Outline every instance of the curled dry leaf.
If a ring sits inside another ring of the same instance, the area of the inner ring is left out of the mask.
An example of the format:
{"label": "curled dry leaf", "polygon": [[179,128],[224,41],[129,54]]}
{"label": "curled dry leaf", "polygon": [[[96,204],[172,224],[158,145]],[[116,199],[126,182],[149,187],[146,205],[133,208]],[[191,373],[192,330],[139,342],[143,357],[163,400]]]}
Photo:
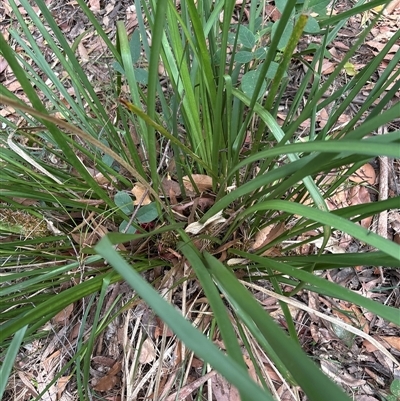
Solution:
{"label": "curled dry leaf", "polygon": [[196,198],[193,201],[172,205],[172,209],[179,213],[183,213],[188,211],[186,210],[190,208],[193,206],[197,203],[197,207],[204,212],[210,208],[215,202],[214,198],[205,196],[200,196],[202,197]]}
{"label": "curled dry leaf", "polygon": [[207,228],[224,223],[226,220],[222,215],[222,210],[215,215],[213,216],[204,223],[195,222],[190,224],[186,227],[185,232],[193,234],[197,234],[203,230],[203,229]]}
{"label": "curled dry leaf", "polygon": [[285,223],[281,223],[274,226],[267,226],[262,229],[256,233],[255,237],[255,241],[253,245],[249,251],[254,251],[261,248],[271,242],[285,231]]}
{"label": "curled dry leaf", "polygon": [[[198,174],[192,174],[191,177],[192,181],[196,184],[197,188],[200,192],[203,192],[212,189],[212,178],[206,175]],[[190,191],[196,191],[196,189],[194,188],[190,179],[187,175],[183,177],[183,182],[186,189]]]}
{"label": "curled dry leaf", "polygon": [[68,375],[70,376],[64,376],[59,378],[57,382],[57,399],[60,399],[72,375]]}
{"label": "curled dry leaf", "polygon": [[181,195],[181,191],[180,188],[179,183],[166,177],[162,180],[161,184],[163,191],[165,194],[165,196],[171,196],[171,194],[172,192],[174,196],[178,196]]}
{"label": "curled dry leaf", "polygon": [[367,163],[361,167],[350,176],[349,179],[350,181],[358,183],[367,183],[371,185],[374,185],[376,180],[376,174],[374,169],[371,164]]}
{"label": "curled dry leaf", "polygon": [[[96,182],[100,185],[106,185],[110,184],[110,180],[101,173],[99,172],[95,174],[93,178],[94,178]],[[116,180],[117,179],[113,178],[113,182],[116,182]]]}
{"label": "curled dry leaf", "polygon": [[206,193],[205,196],[201,196],[198,201],[198,208],[204,212],[210,208],[215,203],[215,199],[211,197],[208,197]]}
{"label": "curled dry leaf", "polygon": [[[345,253],[345,248],[341,247],[338,240],[334,238],[330,237],[327,244],[326,243],[325,249],[333,254],[336,254]],[[318,249],[320,249],[323,243],[324,239],[323,238],[319,238],[317,239],[312,241],[312,243],[314,243]]]}
{"label": "curled dry leaf", "polygon": [[148,364],[155,360],[156,354],[156,353],[154,345],[150,338],[146,338],[146,339],[143,343],[141,348],[141,352],[139,358],[139,362],[142,364]]}
{"label": "curled dry leaf", "polygon": [[148,194],[148,192],[146,188],[141,184],[140,183],[136,183],[134,187],[132,188],[131,192],[135,197],[136,198],[133,202],[134,205],[147,205],[151,203],[151,200]]}
{"label": "curled dry leaf", "polygon": [[228,260],[227,264],[228,266],[245,265],[249,262],[248,259],[240,258],[232,258]]}
{"label": "curled dry leaf", "polygon": [[72,312],[74,308],[74,304],[72,303],[69,305],[61,311],[54,316],[53,321],[54,324],[59,324],[64,325],[68,324]]}
{"label": "curled dry leaf", "polygon": [[321,69],[321,73],[324,75],[329,75],[334,71],[337,64],[336,62],[332,62],[324,58]]}

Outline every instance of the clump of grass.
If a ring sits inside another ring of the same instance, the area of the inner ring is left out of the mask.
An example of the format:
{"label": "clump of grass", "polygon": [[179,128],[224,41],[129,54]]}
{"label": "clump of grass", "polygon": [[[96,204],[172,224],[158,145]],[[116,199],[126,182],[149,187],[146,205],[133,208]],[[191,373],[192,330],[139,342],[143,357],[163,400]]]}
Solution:
{"label": "clump of grass", "polygon": [[[4,377],[9,375],[20,347],[46,334],[42,328],[69,305],[83,304],[78,313],[83,322],[76,338],[76,349],[55,378],[67,373],[74,376],[79,399],[85,399],[94,389],[88,385],[91,360],[96,342],[127,307],[115,307],[123,299],[117,295],[111,306],[106,301],[109,287],[124,279],[153,312],[164,321],[186,348],[182,361],[187,361],[191,351],[236,386],[243,400],[272,400],[273,386],[269,383],[260,355],[265,353],[289,386],[299,386],[309,400],[320,401],[321,393],[333,400],[350,400],[341,389],[326,377],[301,349],[295,322],[285,301],[303,289],[349,302],[397,324],[399,311],[325,280],[314,271],[371,264],[371,260],[379,260],[379,266],[400,267],[399,246],[357,224],[364,218],[398,206],[399,197],[329,211],[326,201],[354,171],[372,158],[383,155],[398,157],[399,130],[372,137],[370,133],[399,117],[398,106],[389,104],[392,96],[400,87],[399,72],[392,74],[400,54],[394,56],[375,83],[375,88],[343,128],[336,132],[336,120],[350,105],[365,83],[369,81],[400,33],[394,34],[382,51],[352,78],[336,89],[331,88],[380,16],[364,30],[330,76],[322,80],[320,69],[326,50],[348,18],[379,3],[358,6],[338,16],[327,15],[325,7],[285,3],[278,23],[264,24],[262,4],[252,0],[248,21],[231,24],[236,2],[181,2],[178,9],[168,1],[146,2],[135,1],[139,26],[130,39],[122,22],[117,22],[117,42],[112,43],[83,0],[77,2],[115,59],[112,81],[116,107],[113,119],[87,77],[75,53],[78,42],[70,46],[44,2],[37,1],[41,18],[26,0],[20,0],[28,16],[24,17],[14,2],[10,2],[21,30],[10,30],[10,37],[23,51],[18,54],[0,35],[0,49],[24,91],[25,103],[0,84],[0,102],[13,107],[29,126],[42,127],[30,138],[36,145],[29,158],[24,160],[4,144],[0,150],[2,169],[0,201],[12,206],[1,214],[7,221],[24,216],[25,222],[4,225],[2,231],[32,237],[28,243],[50,243],[55,239],[40,220],[41,235],[30,234],[27,216],[64,214],[62,244],[44,252],[36,248],[24,250],[24,258],[17,259],[18,242],[10,237],[1,256],[6,274],[0,278],[0,295],[3,311],[0,333]],[[178,283],[169,282],[167,293],[182,285],[187,294],[187,280],[194,280],[200,298],[204,298],[211,321],[202,334],[185,316],[187,298],[180,299],[183,314],[174,306],[159,283],[181,269]],[[285,332],[268,314],[252,294],[250,284],[262,280],[278,296],[285,320]],[[370,247],[368,253],[337,255],[323,252],[335,232],[345,233]],[[74,88],[74,98],[70,95],[63,82],[44,59],[25,18],[32,20]],[[289,69],[294,58],[304,65],[305,73],[283,120],[278,125],[278,110],[290,80]],[[305,31],[320,38],[320,44],[309,50],[307,60],[296,49]],[[254,248],[254,235],[268,226],[282,227],[271,241]],[[309,256],[295,250],[313,241],[322,237],[320,250]],[[316,131],[316,114],[327,106],[332,110],[324,127]],[[88,230],[100,240],[93,248],[79,245]],[[249,377],[243,347],[254,365],[257,383]],[[337,179],[322,187],[321,177],[340,170]],[[31,199],[30,213],[19,210],[18,199]],[[301,123],[310,120],[307,142],[300,136]],[[14,122],[1,118],[8,134],[18,128]],[[52,164],[43,154],[53,154],[63,168]],[[224,345],[224,352],[213,344],[216,332]],[[37,400],[53,385],[52,381],[38,393]],[[145,75],[141,69],[141,61],[149,62]],[[306,11],[314,11],[319,16],[312,19]],[[245,264],[245,272],[233,262]],[[91,326],[91,333],[85,332],[85,323]],[[299,239],[295,245],[281,245]],[[35,61],[29,64],[22,54]],[[18,264],[18,275],[11,273]],[[316,237],[305,236],[312,230]]]}

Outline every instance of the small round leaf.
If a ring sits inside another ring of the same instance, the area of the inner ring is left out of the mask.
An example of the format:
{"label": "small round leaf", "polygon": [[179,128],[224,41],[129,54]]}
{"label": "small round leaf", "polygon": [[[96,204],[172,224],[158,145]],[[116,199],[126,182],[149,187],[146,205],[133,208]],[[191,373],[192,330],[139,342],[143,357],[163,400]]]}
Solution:
{"label": "small round leaf", "polygon": [[134,207],[133,202],[131,198],[126,192],[120,191],[115,195],[114,199],[115,205],[121,209],[126,215],[129,215],[133,213]]}
{"label": "small round leaf", "polygon": [[140,208],[136,215],[136,220],[140,223],[147,223],[153,221],[158,218],[158,213],[157,208],[155,203],[154,202],[147,205],[140,207]]}
{"label": "small round leaf", "polygon": [[254,47],[256,39],[254,34],[246,27],[242,25],[240,25],[238,36],[238,42],[246,48],[250,48],[251,49]]}

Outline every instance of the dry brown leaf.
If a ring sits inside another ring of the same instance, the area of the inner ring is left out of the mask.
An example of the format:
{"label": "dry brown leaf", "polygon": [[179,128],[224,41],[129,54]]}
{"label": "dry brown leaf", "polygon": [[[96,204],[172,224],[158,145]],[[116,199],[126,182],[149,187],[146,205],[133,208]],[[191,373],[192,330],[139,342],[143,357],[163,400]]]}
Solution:
{"label": "dry brown leaf", "polygon": [[211,197],[203,196],[201,196],[198,200],[198,208],[204,212],[210,208],[215,202],[215,199]]}
{"label": "dry brown leaf", "polygon": [[92,358],[92,363],[95,365],[100,365],[104,366],[109,367],[111,368],[115,363],[116,362],[114,358],[108,357],[101,355],[97,355]]}
{"label": "dry brown leaf", "polygon": [[[106,185],[110,184],[110,180],[101,173],[99,172],[95,174],[93,178],[94,178],[96,182],[100,185]],[[114,179],[116,182],[115,178]]]}
{"label": "dry brown leaf", "polygon": [[350,181],[357,183],[367,183],[371,185],[374,185],[376,180],[376,174],[374,169],[371,165],[367,163],[354,172],[349,178]]}
{"label": "dry brown leaf", "polygon": [[[274,22],[278,21],[280,19],[281,15],[280,11],[279,11],[275,5],[270,4],[266,4],[265,7],[265,13],[269,18],[271,20]],[[243,2],[239,3],[242,4]]]}
{"label": "dry brown leaf", "polygon": [[192,360],[191,367],[195,368],[196,369],[201,369],[204,365],[204,361],[201,360],[194,356]]}
{"label": "dry brown leaf", "polygon": [[39,395],[36,390],[32,383],[36,382],[36,377],[30,372],[24,372],[20,370],[17,370],[17,374],[19,378],[28,390],[33,397],[38,397]]}
{"label": "dry brown leaf", "polygon": [[80,245],[81,246],[89,246],[93,245],[96,241],[96,239],[93,239],[93,235],[90,233],[70,233],[70,235],[74,241]]}
{"label": "dry brown leaf", "polygon": [[293,394],[288,387],[287,384],[283,384],[277,389],[277,393],[280,401],[296,401],[293,395]]}
{"label": "dry brown leaf", "polygon": [[337,192],[330,197],[327,202],[330,209],[331,210],[335,210],[342,207],[346,207],[348,206],[347,201],[347,191],[344,190],[339,188]]}
{"label": "dry brown leaf", "polygon": [[83,63],[87,63],[89,60],[89,56],[87,51],[85,47],[82,42],[79,42],[78,47],[78,51],[81,58],[81,60]]}
{"label": "dry brown leaf", "polygon": [[369,334],[369,326],[367,321],[359,308],[355,305],[346,306],[342,301],[339,305],[340,305],[340,310],[350,312],[347,314],[339,312],[341,311],[333,310],[332,313],[338,317],[346,323],[352,325],[356,323],[358,327],[363,330],[366,334]]}
{"label": "dry brown leaf", "polygon": [[[373,41],[366,42],[366,44],[373,48],[377,49],[379,51],[383,50],[383,49],[386,45],[386,43],[381,42],[373,40]],[[395,43],[387,53],[392,53],[396,54],[400,49],[400,46],[396,44]]]}
{"label": "dry brown leaf", "polygon": [[280,235],[285,231],[285,223],[281,223],[274,226],[267,226],[262,229],[256,233],[255,237],[255,241],[253,245],[250,250],[250,251],[254,251],[266,245],[272,241]]}
{"label": "dry brown leaf", "polygon": [[[109,233],[108,229],[104,225],[100,224],[96,224],[94,220],[92,222],[95,228],[94,231],[86,231],[80,230],[80,233],[75,232],[71,232],[70,234],[74,241],[78,243],[82,246],[86,246],[90,247],[96,244],[100,240],[98,239],[102,238]],[[117,247],[122,250],[120,246]]]}
{"label": "dry brown leaf", "polygon": [[65,308],[54,316],[53,319],[52,318],[54,324],[59,324],[64,325],[68,324],[70,317],[74,308],[74,304],[72,303]]}
{"label": "dry brown leaf", "polygon": [[8,67],[8,63],[5,59],[4,57],[0,57],[0,73],[1,73]]}
{"label": "dry brown leaf", "polygon": [[[103,174],[96,169],[90,168],[91,167],[86,167],[87,170],[96,181],[99,185],[106,185],[110,184],[110,180],[103,175],[105,174]],[[115,177],[112,177],[112,181],[115,182],[117,181]],[[60,117],[62,117],[61,114]]]}
{"label": "dry brown leaf", "polygon": [[60,399],[65,389],[65,388],[69,381],[72,376],[73,375],[68,375],[70,376],[64,376],[59,378],[57,382],[57,399]]}
{"label": "dry brown leaf", "polygon": [[214,396],[216,400],[221,401],[240,401],[240,396],[238,390],[229,383],[228,383],[226,379],[221,376],[222,375],[216,374],[211,380],[211,384]]}
{"label": "dry brown leaf", "polygon": [[369,328],[370,328],[367,320],[359,308],[355,305],[351,305],[350,309],[353,311],[357,319],[357,322],[360,328],[364,333],[369,334]]}
{"label": "dry brown leaf", "polygon": [[226,220],[222,215],[222,211],[221,211],[216,214],[208,219],[205,223],[195,222],[194,222],[190,224],[185,228],[185,232],[197,235],[199,233],[206,228],[210,228],[219,225],[223,224]]}
{"label": "dry brown leaf", "polygon": [[93,386],[93,389],[97,391],[103,392],[111,390],[114,386],[118,384],[120,380],[120,378],[116,375],[121,371],[122,365],[120,361],[117,361],[106,375],[99,380],[95,386]]}
{"label": "dry brown leaf", "polygon": [[166,326],[162,320],[157,317],[155,319],[157,323],[155,328],[154,331],[154,338],[157,339],[157,338],[162,336],[164,331],[167,332],[165,333],[166,337],[172,337],[174,334],[171,329],[167,326]]}
{"label": "dry brown leaf", "polygon": [[[191,178],[197,187],[200,192],[203,192],[212,189],[212,178],[206,175],[200,174],[192,174]],[[186,189],[190,191],[196,191],[196,190],[193,186],[191,181],[188,176],[184,176],[183,178],[183,182]]]}
{"label": "dry brown leaf", "polygon": [[0,116],[5,117],[6,117],[15,113],[15,109],[14,109],[11,107],[7,106],[2,109],[0,109]]}
{"label": "dry brown leaf", "polygon": [[[307,120],[303,121],[300,125],[302,129],[307,129],[311,127],[311,119],[305,119]],[[281,127],[283,124],[282,122]]]}
{"label": "dry brown leaf", "polygon": [[94,386],[93,387],[94,390],[101,392],[105,392],[110,390],[118,383],[120,379],[116,376],[110,376],[106,375],[98,381],[98,383]]}
{"label": "dry brown leaf", "polygon": [[367,340],[365,338],[362,343],[364,348],[365,348],[367,352],[371,353],[375,351],[377,351],[377,347]]}
{"label": "dry brown leaf", "polygon": [[156,356],[156,353],[154,345],[150,338],[146,338],[146,339],[143,343],[141,348],[141,352],[139,358],[139,362],[143,364],[147,364],[153,362]]}
{"label": "dry brown leaf", "polygon": [[[339,240],[336,239],[332,237],[330,237],[324,249],[332,253],[332,254],[336,254],[345,253],[345,249],[340,246],[339,244]],[[319,250],[323,244],[324,240],[323,238],[319,238],[311,242],[314,244]]]}
{"label": "dry brown leaf", "polygon": [[89,0],[89,7],[92,12],[95,13],[99,12],[101,8],[100,5],[100,0]]}
{"label": "dry brown leaf", "polygon": [[148,194],[148,190],[140,183],[136,183],[134,187],[132,188],[131,192],[135,197],[136,198],[133,202],[134,205],[147,205],[151,203],[151,200]]}
{"label": "dry brown leaf", "polygon": [[166,177],[162,180],[161,185],[163,190],[166,196],[171,196],[171,194],[172,192],[174,196],[178,196],[181,195],[181,191],[179,183]]}
{"label": "dry brown leaf", "polygon": [[75,324],[70,332],[69,336],[69,340],[71,341],[77,338],[79,334],[81,327],[81,323],[76,323],[78,324]]}
{"label": "dry brown leaf", "polygon": [[[353,186],[348,192],[347,203],[351,206],[361,204],[370,203],[371,201],[370,195],[367,188],[363,186]],[[364,219],[360,222],[362,227],[367,228],[369,228],[371,224],[373,216],[371,216]]]}
{"label": "dry brown leaf", "polygon": [[371,202],[370,197],[370,195],[366,187],[360,186],[353,186],[348,192],[347,203],[350,205],[356,205],[360,204],[369,203]]}
{"label": "dry brown leaf", "polygon": [[138,21],[137,16],[136,9],[135,5],[130,5],[132,6],[127,7],[126,12],[126,25],[125,29],[126,29],[128,33],[130,33],[134,27],[138,25]]}
{"label": "dry brown leaf", "polygon": [[390,346],[398,351],[400,351],[400,337],[388,336],[380,336],[380,338],[386,341]]}
{"label": "dry brown leaf", "polygon": [[[337,65],[337,62],[332,62],[326,59],[324,59],[322,63],[321,71],[322,75],[328,75],[332,73],[335,69]],[[319,68],[318,63],[317,64],[316,68]]]}
{"label": "dry brown leaf", "polygon": [[259,379],[257,374],[256,369],[252,361],[248,356],[244,355],[243,356],[244,360],[247,366],[249,375],[256,383],[259,383]]}
{"label": "dry brown leaf", "polygon": [[325,127],[329,119],[329,114],[326,109],[327,108],[322,108],[318,114],[317,119],[317,120],[320,127],[323,128]]}
{"label": "dry brown leaf", "polygon": [[387,16],[391,14],[394,10],[399,10],[400,8],[400,0],[392,0],[387,6],[384,11],[384,14]]}
{"label": "dry brown leaf", "polygon": [[336,41],[332,43],[335,48],[340,49],[346,51],[350,50],[349,49],[349,48],[345,43],[338,41],[336,43]]}
{"label": "dry brown leaf", "polygon": [[58,349],[46,358],[45,357],[44,361],[42,357],[42,364],[44,371],[49,372],[51,371],[56,364],[58,364],[61,355],[61,351]]}
{"label": "dry brown leaf", "polygon": [[349,115],[345,114],[341,114],[341,117],[340,115],[337,121],[341,127],[342,125],[343,127],[343,125],[348,123],[351,119],[351,117]]}
{"label": "dry brown leaf", "polygon": [[[10,5],[9,6],[8,1],[3,1],[2,3],[4,11],[4,14],[8,16],[14,15],[14,12]],[[6,40],[9,38],[5,38]]]}
{"label": "dry brown leaf", "polygon": [[15,80],[15,81],[12,82],[8,84],[4,84],[10,92],[15,92],[21,89],[22,87],[20,83],[20,82]]}

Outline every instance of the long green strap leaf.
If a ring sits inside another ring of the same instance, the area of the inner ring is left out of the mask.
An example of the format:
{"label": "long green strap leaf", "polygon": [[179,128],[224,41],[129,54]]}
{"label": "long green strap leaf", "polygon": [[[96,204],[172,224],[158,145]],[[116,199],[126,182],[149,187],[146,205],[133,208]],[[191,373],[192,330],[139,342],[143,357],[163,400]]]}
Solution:
{"label": "long green strap leaf", "polygon": [[297,382],[306,393],[309,401],[321,401],[321,394],[324,394],[324,400],[351,401],[341,389],[328,379],[306,355],[299,345],[284,333],[264,310],[254,298],[254,296],[241,285],[233,274],[220,262],[207,252],[204,256],[212,273],[218,284],[225,294],[228,300],[231,300],[233,304],[242,309],[243,313],[252,318],[257,326],[276,353],[283,362]]}
{"label": "long green strap leaf", "polygon": [[[330,282],[327,280],[310,273],[302,269],[297,268],[287,262],[282,262],[241,251],[235,251],[235,254],[247,258],[261,267],[266,266],[283,274],[294,277],[313,286],[313,291],[336,298],[348,301],[354,304],[361,306],[367,310],[382,317],[383,318],[400,326],[400,315],[398,309],[384,305],[356,293],[335,283]],[[323,261],[324,256],[342,256],[344,264],[346,255],[338,255],[308,256],[304,258],[311,258],[310,263],[316,262],[321,257]],[[379,253],[373,255],[380,263]],[[295,263],[295,258],[288,258],[291,263]],[[349,255],[352,256],[359,256],[357,255]]]}
{"label": "long green strap leaf", "polygon": [[18,330],[15,334],[13,339],[10,344],[6,355],[0,368],[0,399],[3,399],[3,395],[8,382],[8,378],[11,372],[17,355],[20,349],[20,344],[21,346],[23,340],[28,326],[25,326]]}
{"label": "long green strap leaf", "polygon": [[266,210],[275,210],[287,212],[293,215],[300,215],[308,219],[313,220],[345,232],[358,239],[382,251],[400,261],[400,246],[346,219],[332,213],[323,211],[292,202],[280,200],[263,201],[248,208],[242,214],[243,218],[250,214]]}
{"label": "long green strap leaf", "polygon": [[188,322],[175,308],[159,295],[159,293],[136,272],[122,257],[113,247],[107,237],[104,237],[95,248],[96,252],[109,262],[112,267],[118,272],[137,293],[154,311],[175,333],[185,344],[189,348],[223,375],[229,382],[233,383],[239,390],[248,395],[248,400],[258,401],[260,400],[273,401],[273,398],[250,379],[246,370],[232,358],[223,354],[214,344]]}

